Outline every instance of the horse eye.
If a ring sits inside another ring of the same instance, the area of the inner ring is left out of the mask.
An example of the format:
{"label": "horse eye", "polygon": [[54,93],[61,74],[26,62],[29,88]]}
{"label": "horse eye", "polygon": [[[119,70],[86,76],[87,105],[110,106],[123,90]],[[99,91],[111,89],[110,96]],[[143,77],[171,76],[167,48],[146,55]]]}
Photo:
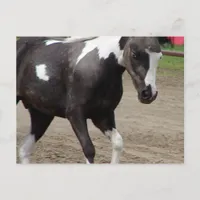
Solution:
{"label": "horse eye", "polygon": [[133,58],[136,58],[137,57],[135,52],[131,51],[131,54]]}
{"label": "horse eye", "polygon": [[136,58],[136,54],[134,53],[132,53],[132,55],[135,59]]}

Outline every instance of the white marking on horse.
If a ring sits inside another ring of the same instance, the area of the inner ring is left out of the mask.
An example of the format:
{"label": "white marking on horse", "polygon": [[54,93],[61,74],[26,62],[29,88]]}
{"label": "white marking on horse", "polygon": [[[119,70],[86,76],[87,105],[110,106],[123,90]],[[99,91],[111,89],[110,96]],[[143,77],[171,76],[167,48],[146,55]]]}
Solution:
{"label": "white marking on horse", "polygon": [[105,131],[105,135],[110,138],[112,145],[112,156],[111,163],[114,164],[119,163],[119,161],[120,155],[123,149],[123,140],[120,134],[117,130],[117,129],[114,128],[110,131],[111,130]]}
{"label": "white marking on horse", "polygon": [[45,44],[46,46],[57,43],[62,43],[62,41],[56,40],[49,40],[45,41]]}
{"label": "white marking on horse", "polygon": [[36,65],[36,74],[38,78],[44,80],[44,81],[48,81],[49,80],[49,76],[47,74],[46,70],[47,66],[44,64],[39,64],[41,65]]}
{"label": "white marking on horse", "polygon": [[29,162],[29,158],[33,150],[33,149],[35,142],[35,136],[30,134],[26,137],[26,138],[23,145],[21,147],[19,151],[19,156],[22,164],[28,164]]}
{"label": "white marking on horse", "polygon": [[81,53],[77,59],[76,65],[77,64],[78,64],[81,59],[85,57],[88,53],[97,48],[99,57],[100,59],[103,58],[105,59],[106,58],[111,54],[109,53],[114,53],[117,59],[119,64],[122,63],[122,56],[123,52],[124,51],[120,50],[119,43],[119,41],[121,37],[119,36],[100,36],[100,37],[87,41],[83,42],[85,43],[85,47],[83,49]]}
{"label": "white marking on horse", "polygon": [[87,158],[86,160],[86,164],[91,164],[88,160]]}
{"label": "white marking on horse", "polygon": [[95,37],[90,37],[76,36],[72,36],[74,37],[70,37],[61,39],[56,39],[58,40],[54,39],[56,40],[50,39],[45,41],[45,45],[47,46],[52,44],[59,43],[65,44],[66,43],[71,43],[81,41],[85,39],[88,40],[86,39],[91,39]]}
{"label": "white marking on horse", "polygon": [[73,36],[73,37],[66,38],[63,42],[65,43],[69,43],[78,42],[83,40],[87,40],[95,38],[95,37],[90,36],[90,37],[77,36]]}
{"label": "white marking on horse", "polygon": [[146,51],[149,55],[149,69],[147,73],[145,78],[145,82],[146,86],[149,85],[151,85],[152,90],[152,94],[153,96],[155,95],[157,90],[156,85],[156,73],[158,65],[158,62],[161,57],[162,57],[162,53],[150,52],[147,48]]}

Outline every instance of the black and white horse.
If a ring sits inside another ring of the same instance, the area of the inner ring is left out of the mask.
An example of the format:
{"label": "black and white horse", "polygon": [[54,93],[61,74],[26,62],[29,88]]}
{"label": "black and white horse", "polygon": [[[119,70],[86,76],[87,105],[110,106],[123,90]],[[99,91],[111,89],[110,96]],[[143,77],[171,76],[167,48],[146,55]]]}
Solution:
{"label": "black and white horse", "polygon": [[22,163],[29,163],[29,158],[33,150],[34,145],[43,135],[55,116],[68,119],[82,147],[86,159],[86,163],[94,163],[95,149],[89,135],[86,120],[91,119],[95,126],[101,130],[103,134],[110,139],[112,146],[112,158],[111,163],[119,163],[120,154],[123,148],[123,140],[116,127],[115,120],[115,109],[119,103],[123,93],[122,76],[125,69],[129,73],[138,94],[138,98],[141,103],[148,104],[152,103],[156,99],[158,92],[156,86],[156,73],[158,62],[162,55],[159,43],[157,37],[132,37],[110,36],[99,36],[101,37],[83,38],[74,37],[62,39],[44,38],[20,38],[17,42],[17,103],[21,100],[25,107],[29,111],[31,119],[31,129],[19,151],[19,156]]}

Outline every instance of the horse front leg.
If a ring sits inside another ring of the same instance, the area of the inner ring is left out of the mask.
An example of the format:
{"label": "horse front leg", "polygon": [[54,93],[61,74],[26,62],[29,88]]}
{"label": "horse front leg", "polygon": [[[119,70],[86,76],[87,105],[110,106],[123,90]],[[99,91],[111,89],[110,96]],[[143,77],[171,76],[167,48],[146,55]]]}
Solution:
{"label": "horse front leg", "polygon": [[112,144],[112,155],[111,164],[115,164],[119,163],[121,154],[123,149],[123,141],[122,137],[116,128],[115,121],[114,111],[111,111],[104,114],[105,115],[98,116],[92,119],[93,122],[96,127],[98,128],[108,137]]}
{"label": "horse front leg", "polygon": [[84,154],[86,159],[86,163],[89,164],[90,164],[94,163],[95,151],[95,149],[88,132],[87,124],[86,119],[83,114],[81,110],[81,109],[78,108],[72,112],[68,118],[73,129],[80,143]]}

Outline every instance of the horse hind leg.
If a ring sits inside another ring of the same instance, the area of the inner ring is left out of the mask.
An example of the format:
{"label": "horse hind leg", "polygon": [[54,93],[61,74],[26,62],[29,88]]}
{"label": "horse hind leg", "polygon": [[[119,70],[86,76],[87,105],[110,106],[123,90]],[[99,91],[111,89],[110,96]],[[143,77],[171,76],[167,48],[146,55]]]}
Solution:
{"label": "horse hind leg", "polygon": [[112,146],[112,155],[111,164],[115,164],[119,163],[121,154],[123,149],[123,141],[122,137],[119,132],[118,132],[116,128],[115,121],[114,111],[112,111],[107,113],[103,116],[96,117],[92,119],[93,124],[103,132],[105,136],[107,136],[111,142]]}
{"label": "horse hind leg", "polygon": [[19,153],[20,160],[22,164],[28,164],[29,162],[30,156],[33,151],[33,148],[35,144],[43,135],[52,121],[54,117],[52,116],[47,115],[35,109],[31,108],[29,108],[29,111],[31,119],[31,128],[30,132],[26,137],[23,144],[20,148]]}

